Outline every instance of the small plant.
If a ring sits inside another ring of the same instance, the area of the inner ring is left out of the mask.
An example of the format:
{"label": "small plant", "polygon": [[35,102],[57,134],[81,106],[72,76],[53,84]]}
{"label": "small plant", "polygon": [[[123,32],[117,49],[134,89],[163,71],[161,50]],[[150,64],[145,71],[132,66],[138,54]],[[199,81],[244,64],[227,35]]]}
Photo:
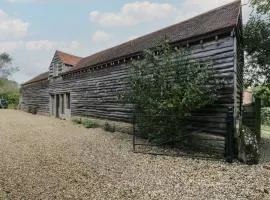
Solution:
{"label": "small plant", "polygon": [[78,118],[74,119],[71,121],[75,124],[82,124],[82,119],[81,118],[77,119]]}
{"label": "small plant", "polygon": [[89,120],[85,120],[83,123],[83,126],[86,128],[96,128],[97,126],[97,124],[96,123]]}
{"label": "small plant", "polygon": [[110,132],[115,132],[116,131],[115,124],[111,125],[107,122],[105,122],[104,126],[104,130]]}

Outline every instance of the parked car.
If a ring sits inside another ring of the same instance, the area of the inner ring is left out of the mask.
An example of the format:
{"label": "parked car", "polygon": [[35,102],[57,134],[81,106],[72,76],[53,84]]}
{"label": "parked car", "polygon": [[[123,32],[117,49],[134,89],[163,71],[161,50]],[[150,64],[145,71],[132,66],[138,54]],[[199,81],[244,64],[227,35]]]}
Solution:
{"label": "parked car", "polygon": [[4,99],[0,99],[0,108],[2,108],[7,109],[8,107],[8,102]]}

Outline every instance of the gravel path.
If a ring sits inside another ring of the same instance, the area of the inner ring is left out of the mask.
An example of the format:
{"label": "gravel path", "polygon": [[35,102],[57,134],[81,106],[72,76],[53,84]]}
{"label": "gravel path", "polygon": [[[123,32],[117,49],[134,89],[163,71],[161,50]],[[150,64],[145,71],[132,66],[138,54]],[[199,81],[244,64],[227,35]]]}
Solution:
{"label": "gravel path", "polygon": [[0,200],[6,199],[79,199],[182,199],[270,199],[270,171],[263,166],[270,166],[270,139],[264,139],[264,149],[269,152],[263,154],[262,163],[256,166],[248,166],[235,163],[231,165],[224,162],[185,158],[178,158],[133,154],[131,150],[131,137],[125,134],[104,132],[101,128],[88,130],[82,127],[73,125],[71,122],[58,120],[42,116],[35,116],[18,111],[0,110]]}

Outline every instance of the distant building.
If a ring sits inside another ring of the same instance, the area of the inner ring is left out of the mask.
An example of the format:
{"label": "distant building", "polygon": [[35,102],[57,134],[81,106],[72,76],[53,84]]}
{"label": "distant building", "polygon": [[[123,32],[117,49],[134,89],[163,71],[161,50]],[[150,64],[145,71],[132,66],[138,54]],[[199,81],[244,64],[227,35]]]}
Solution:
{"label": "distant building", "polygon": [[244,91],[243,96],[243,105],[245,105],[253,103],[253,97],[252,90],[250,87]]}

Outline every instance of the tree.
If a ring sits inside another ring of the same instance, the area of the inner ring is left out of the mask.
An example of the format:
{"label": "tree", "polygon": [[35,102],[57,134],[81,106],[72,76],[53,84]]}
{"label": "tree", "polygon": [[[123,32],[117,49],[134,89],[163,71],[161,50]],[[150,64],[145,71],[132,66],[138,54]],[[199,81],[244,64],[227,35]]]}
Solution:
{"label": "tree", "polygon": [[9,80],[6,78],[0,78],[0,99],[3,98],[7,100],[10,105],[12,105],[16,107],[19,103],[19,97],[20,95],[19,90],[19,86],[17,82]]}
{"label": "tree", "polygon": [[252,16],[245,27],[244,32],[244,39],[245,43],[244,45],[244,49],[246,53],[246,66],[245,68],[246,86],[265,84],[270,84],[270,21],[265,20],[258,16]]}
{"label": "tree", "polygon": [[154,50],[148,50],[144,51],[143,58],[132,63],[130,70],[130,77],[131,83],[129,89],[122,95],[126,103],[134,104],[134,113],[136,118],[136,122],[143,136],[148,138],[154,142],[162,142],[174,140],[181,136],[183,132],[187,127],[189,123],[187,118],[191,115],[191,112],[202,107],[212,103],[218,98],[218,91],[221,87],[221,81],[214,77],[215,72],[212,62],[201,61],[193,59],[190,51],[183,49],[173,49],[166,43]]}
{"label": "tree", "polygon": [[6,78],[12,74],[13,73],[19,70],[17,69],[19,68],[12,66],[12,59],[9,54],[5,53],[1,53],[3,54],[0,54],[0,78]]}
{"label": "tree", "polygon": [[252,86],[265,85],[269,85],[270,81],[270,68],[269,70],[270,64],[270,0],[251,0],[250,3],[253,8],[253,12],[249,20],[244,29],[244,49],[246,53],[245,78],[245,87]]}
{"label": "tree", "polygon": [[257,13],[264,14],[269,14],[270,12],[270,1],[268,0],[251,0],[251,4],[253,7],[257,12]]}
{"label": "tree", "polygon": [[3,98],[4,98],[10,103],[8,104],[18,105],[19,101],[19,88],[18,84],[14,81],[8,80],[8,76],[17,71],[18,69],[17,67],[13,67],[12,64],[12,59],[9,54],[5,53],[1,53],[3,54],[0,54],[0,99]]}

